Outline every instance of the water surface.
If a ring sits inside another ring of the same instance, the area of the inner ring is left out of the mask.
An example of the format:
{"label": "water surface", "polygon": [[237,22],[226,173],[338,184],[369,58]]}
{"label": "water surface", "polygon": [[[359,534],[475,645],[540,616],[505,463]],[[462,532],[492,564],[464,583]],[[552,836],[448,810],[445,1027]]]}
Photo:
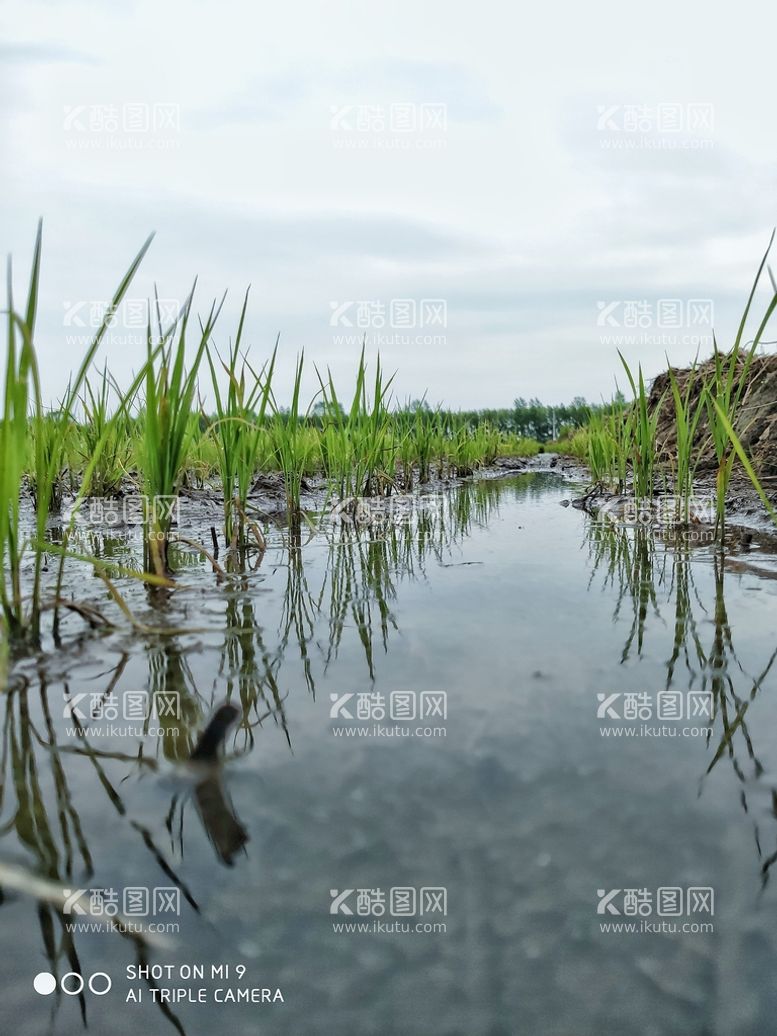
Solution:
{"label": "water surface", "polygon": [[[67,932],[63,913],[11,889],[2,900],[0,942],[6,973],[0,1028],[20,1034],[94,1032],[332,1034],[673,1034],[764,1036],[775,1025],[775,888],[769,872],[776,849],[777,696],[774,558],[763,534],[719,557],[710,547],[685,548],[653,536],[598,528],[585,514],[558,506],[571,490],[553,473],[465,485],[407,526],[294,536],[273,529],[267,553],[219,584],[205,559],[179,556],[181,589],[164,594],[117,575],[116,582],[146,633],[84,634],[77,616],[64,619],[60,651],[19,665],[15,689],[3,701],[2,860],[72,889],[168,888],[180,891],[180,929],[163,949],[107,932]],[[597,913],[602,889],[712,888],[715,913],[669,920],[710,924],[714,931],[603,932],[602,923],[635,918]],[[359,913],[331,915],[334,890],[446,889],[447,912],[427,915],[446,932],[335,931],[335,924],[374,920]],[[125,971],[137,963],[246,967],[242,981],[161,981],[159,986],[208,987],[207,1003],[181,1002],[164,1011]],[[616,715],[638,702],[656,712],[659,691],[710,696],[710,713],[687,723],[667,719],[662,736],[628,734],[644,721],[596,716],[603,698],[612,696]],[[226,698],[240,705],[244,719],[228,740],[224,769],[204,780],[181,767],[211,711]],[[105,996],[36,995],[31,978],[45,971],[108,972],[114,988]],[[176,691],[182,714],[129,726],[121,715],[128,696],[141,691],[160,702]],[[281,988],[283,1004],[213,1004],[215,986]],[[127,565],[136,546],[132,532],[105,537],[83,528],[84,547]],[[417,721],[390,721],[391,693],[434,704],[444,692],[445,712]],[[68,588],[111,612],[104,586],[89,576]],[[120,710],[112,733],[106,715],[78,720],[98,702]],[[358,718],[356,711],[384,707],[388,719]],[[412,735],[386,736],[375,727],[412,729]],[[141,988],[142,1003],[124,1003],[129,988]]]}

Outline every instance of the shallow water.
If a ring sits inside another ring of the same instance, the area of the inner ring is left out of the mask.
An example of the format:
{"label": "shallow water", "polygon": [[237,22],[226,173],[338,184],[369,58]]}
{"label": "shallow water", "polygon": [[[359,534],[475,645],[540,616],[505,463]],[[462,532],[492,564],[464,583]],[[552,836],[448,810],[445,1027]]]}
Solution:
{"label": "shallow water", "polygon": [[[265,557],[218,585],[207,561],[190,555],[173,596],[117,575],[116,582],[140,622],[178,632],[84,636],[77,616],[63,621],[61,650],[17,667],[17,689],[3,701],[2,859],[75,891],[107,890],[152,889],[148,912],[136,922],[179,924],[164,947],[139,947],[114,931],[67,932],[63,922],[97,923],[101,914],[62,913],[8,888],[2,903],[0,941],[7,976],[0,1030],[24,1034],[93,1032],[332,1034],[706,1034],[763,1036],[775,1026],[775,889],[769,868],[776,849],[777,570],[762,534],[721,561],[709,548],[677,549],[649,535],[600,529],[583,513],[558,506],[571,489],[550,472],[462,486],[419,520],[378,533],[272,534]],[[229,738],[223,771],[193,774],[181,765],[211,711],[227,697],[241,705],[245,719]],[[155,1004],[149,985],[126,974],[137,963],[204,967],[203,979],[162,978],[156,986],[204,991],[204,1003]],[[37,995],[31,981],[41,971],[109,974],[113,986],[106,996]],[[84,529],[84,546],[126,565],[133,558],[134,533],[103,538]],[[214,1003],[216,988],[280,987],[284,1003]],[[122,713],[137,691],[180,715],[127,721]],[[69,588],[111,612],[102,584],[88,576]],[[658,888],[683,890],[683,913],[658,915]],[[172,889],[181,911],[155,909],[153,889]],[[603,925],[644,922],[677,930],[608,932]],[[437,931],[374,931],[390,923],[438,925]],[[412,898],[391,889],[415,889],[415,914],[397,914]],[[671,719],[672,697],[680,691],[684,717]],[[643,718],[622,718],[635,705]]]}

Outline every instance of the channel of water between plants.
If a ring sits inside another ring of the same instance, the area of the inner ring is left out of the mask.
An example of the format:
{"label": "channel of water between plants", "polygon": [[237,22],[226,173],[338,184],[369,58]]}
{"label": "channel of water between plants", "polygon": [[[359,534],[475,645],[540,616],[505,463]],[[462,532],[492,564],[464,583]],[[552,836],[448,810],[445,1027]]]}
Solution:
{"label": "channel of water between plants", "polygon": [[[209,562],[189,548],[176,553],[177,587],[156,591],[116,573],[115,582],[145,633],[131,627],[88,566],[68,565],[67,593],[97,605],[117,626],[111,633],[88,631],[77,614],[63,617],[59,643],[17,663],[3,705],[3,863],[76,890],[169,889],[177,910],[153,903],[137,924],[175,923],[165,948],[104,934],[69,932],[62,911],[28,894],[6,896],[0,944],[9,971],[1,1027],[21,1035],[49,1031],[50,999],[29,999],[29,960],[51,970],[106,971],[122,995],[131,986],[126,968],[144,961],[186,966],[218,960],[248,966],[253,985],[283,990],[283,1008],[273,1008],[272,1033],[348,1031],[359,1003],[361,1032],[533,1033],[632,1031],[623,1019],[648,1018],[644,1032],[763,1035],[775,1017],[772,854],[777,850],[777,663],[777,549],[765,528],[730,542],[723,555],[713,546],[681,547],[649,532],[615,529],[560,503],[584,488],[553,471],[531,470],[505,478],[470,480],[382,527],[270,528],[266,554],[249,553],[242,569],[217,582]],[[370,939],[336,924],[403,921],[351,896],[350,912],[332,914],[333,892],[406,888],[445,889],[445,908],[427,916],[446,931],[391,931]],[[648,890],[654,900],[661,887],[713,890],[691,918],[601,909],[602,890]],[[142,1003],[117,1013],[111,996],[84,1001],[93,1032],[176,1031],[148,988]],[[192,773],[185,763],[208,716],[226,699],[242,711],[218,771]],[[188,1036],[214,1032],[255,1033],[257,1020],[232,1004],[166,1004]],[[77,525],[86,553],[130,568],[142,548],[139,528],[97,529],[85,520]],[[603,923],[648,921],[712,926],[714,931],[606,931]],[[62,996],[54,1009],[54,1032],[76,1032],[80,1000]],[[207,505],[190,500],[188,536],[206,543],[212,516]],[[98,922],[95,904],[75,921]]]}

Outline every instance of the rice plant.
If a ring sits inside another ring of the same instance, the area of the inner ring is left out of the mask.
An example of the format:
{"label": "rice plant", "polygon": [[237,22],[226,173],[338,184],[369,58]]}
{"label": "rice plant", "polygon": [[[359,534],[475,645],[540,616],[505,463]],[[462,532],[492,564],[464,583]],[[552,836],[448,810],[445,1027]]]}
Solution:
{"label": "rice plant", "polygon": [[274,460],[283,477],[288,515],[292,525],[298,528],[302,512],[301,499],[303,479],[318,446],[318,438],[310,434],[311,429],[305,427],[304,422],[309,413],[309,409],[302,413],[301,388],[304,365],[304,352],[297,357],[290,409],[285,412],[278,403],[270,384],[268,398],[272,413],[270,428]]}
{"label": "rice plant", "polygon": [[676,452],[674,458],[670,457],[669,462],[674,472],[675,521],[688,524],[690,520],[690,506],[698,457],[694,450],[700,419],[704,411],[704,400],[703,396],[693,403],[696,374],[696,364],[692,367],[686,381],[684,392],[681,392],[678,380],[667,359],[669,381],[674,407]]}
{"label": "rice plant", "polygon": [[716,529],[722,540],[725,530],[725,502],[734,463],[738,454],[730,433],[736,428],[743,395],[745,391],[752,362],[765,330],[777,304],[777,292],[774,292],[749,347],[745,350],[742,344],[745,328],[756,291],[763,272],[774,237],[774,231],[759,266],[740,322],[734,344],[730,352],[723,356],[714,338],[714,361],[712,374],[704,388],[704,394],[709,430],[717,462],[716,487]]}
{"label": "rice plant", "polygon": [[[109,497],[115,494],[128,471],[133,451],[132,430],[132,421],[129,411],[131,393],[122,395],[109,373],[106,364],[95,384],[87,377],[84,383],[84,393],[80,400],[85,419],[78,429],[78,448],[83,464],[88,465],[91,459],[95,459],[90,481],[84,490],[95,497]],[[116,412],[111,412],[111,396],[113,392],[121,404]]]}
{"label": "rice plant", "polygon": [[[20,318],[14,310],[12,266],[9,258],[7,274],[7,350],[2,419],[0,423],[0,525],[0,560],[3,576],[0,586],[0,598],[2,602],[4,642],[9,637],[16,639],[24,634],[26,616],[22,594],[21,565],[24,549],[23,534],[20,522],[20,501],[27,449],[28,421],[32,380],[38,383],[37,363],[32,341],[32,332],[34,327],[41,244],[41,229],[39,225],[25,316]],[[22,339],[17,346],[17,335]]]}
{"label": "rice plant", "polygon": [[394,376],[386,380],[378,356],[371,399],[367,390],[367,370],[364,348],[360,356],[354,392],[349,411],[344,410],[337,395],[331,371],[327,370],[326,381],[317,370],[326,415],[322,438],[326,459],[327,472],[332,488],[341,497],[383,495],[390,493],[395,483],[395,466],[398,449],[393,418],[388,408],[389,392]]}
{"label": "rice plant", "polygon": [[587,462],[593,481],[613,488],[620,493],[625,492],[628,478],[628,464],[633,452],[632,444],[634,424],[633,414],[616,401],[612,401],[608,411],[601,407],[591,411],[588,427],[575,433],[570,443],[573,454]]}
{"label": "rice plant", "polygon": [[399,439],[397,450],[397,461],[399,468],[397,476],[405,493],[413,489],[416,463],[418,452],[418,446],[413,429],[408,419],[403,415],[399,417],[397,430]]}
{"label": "rice plant", "polygon": [[45,496],[45,501],[40,501],[49,513],[61,510],[67,486],[69,470],[69,458],[75,445],[76,427],[65,409],[65,404],[62,400],[57,408],[43,410],[39,418],[30,423],[30,456],[31,460],[29,482],[32,499],[37,509],[40,497]]}
{"label": "rice plant", "polygon": [[585,459],[594,482],[611,483],[614,469],[614,444],[603,416],[597,413],[592,415],[588,427],[580,433],[578,440],[581,447],[580,455],[581,459]]}
{"label": "rice plant", "polygon": [[[227,391],[222,394],[212,350],[208,349],[207,354],[216,406],[216,421],[211,427],[218,450],[218,463],[224,500],[225,539],[227,546],[247,546],[246,527],[257,528],[247,519],[248,497],[258,464],[277,351],[277,343],[268,368],[257,374],[240,350],[248,299],[246,291],[235,340],[225,361],[215,354],[228,379]],[[254,531],[259,545],[263,547],[263,542]]]}
{"label": "rice plant", "polygon": [[[149,237],[124,276],[80,365],[72,377],[59,409],[52,415],[43,406],[34,338],[39,291],[43,225],[39,223],[34,249],[26,306],[23,315],[14,308],[12,263],[9,258],[7,278],[7,352],[2,414],[0,418],[0,456],[3,460],[0,475],[0,562],[3,574],[0,584],[4,634],[15,642],[38,643],[42,605],[42,577],[46,544],[46,528],[51,506],[57,502],[59,480],[76,402],[89,368],[116,310],[151,242]],[[35,489],[35,519],[33,536],[25,539],[20,521],[20,496],[22,492],[28,434],[33,443],[30,477]],[[31,547],[34,555],[32,584],[28,604],[23,593],[21,571],[25,551]]]}
{"label": "rice plant", "polygon": [[455,477],[466,477],[472,475],[477,467],[480,454],[475,432],[465,425],[460,425],[451,437],[448,448],[449,452],[449,466],[451,474]]}
{"label": "rice plant", "polygon": [[651,413],[648,403],[648,395],[640,363],[636,380],[620,350],[619,355],[633,393],[634,400],[629,418],[632,422],[630,430],[631,464],[634,496],[639,500],[652,499],[655,487],[654,482],[656,449],[656,432],[663,399],[654,407]]}
{"label": "rice plant", "polygon": [[712,401],[718,412],[718,419],[728,435],[731,445],[770,517],[777,525],[777,511],[769,499],[762,486],[754,467],[743,446],[726,413],[717,401]]}
{"label": "rice plant", "polygon": [[420,407],[416,412],[413,431],[413,440],[418,468],[418,476],[420,484],[425,484],[429,482],[431,474],[431,464],[433,452],[433,423]]}
{"label": "rice plant", "polygon": [[169,574],[168,551],[172,523],[189,448],[194,434],[191,417],[196,395],[198,370],[222,304],[213,303],[205,323],[200,323],[199,340],[191,363],[186,370],[186,344],[193,297],[193,291],[184,305],[180,320],[164,331],[159,327],[158,342],[153,341],[150,316],[147,331],[147,362],[145,370],[145,398],[141,417],[142,433],[140,456],[145,494],[145,564],[148,570],[162,578]]}

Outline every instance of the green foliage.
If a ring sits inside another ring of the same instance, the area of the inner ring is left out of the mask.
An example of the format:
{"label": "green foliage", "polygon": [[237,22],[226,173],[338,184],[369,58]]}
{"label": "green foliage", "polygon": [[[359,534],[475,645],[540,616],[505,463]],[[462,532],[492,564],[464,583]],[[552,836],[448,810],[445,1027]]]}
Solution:
{"label": "green foliage", "polygon": [[[151,242],[149,238],[125,274],[79,367],[71,378],[66,394],[55,412],[47,412],[42,402],[38,367],[34,341],[42,247],[42,227],[39,223],[34,250],[26,307],[23,316],[14,309],[12,265],[9,259],[7,281],[7,351],[2,413],[0,417],[0,562],[2,566],[0,585],[4,635],[15,641],[37,642],[40,634],[41,588],[47,524],[51,508],[61,503],[61,480],[71,436],[76,403],[88,371],[111,320]],[[27,466],[35,507],[34,534],[28,542],[23,538],[20,520],[20,500]],[[34,557],[34,571],[29,604],[22,596],[21,568],[25,551],[30,548]],[[99,459],[106,439],[103,435],[95,444],[95,453],[87,468],[87,483]],[[27,438],[32,440],[32,457],[28,458]]]}
{"label": "green foliage", "polygon": [[301,503],[302,487],[304,476],[318,447],[318,437],[306,421],[309,412],[302,412],[301,390],[304,367],[304,352],[297,357],[290,410],[286,411],[280,407],[270,385],[269,398],[272,415],[270,430],[272,449],[276,470],[280,470],[283,476],[288,514],[293,524],[298,528],[302,510]]}
{"label": "green foliage", "polygon": [[[95,458],[90,483],[85,489],[90,495],[98,497],[109,497],[116,493],[128,471],[133,451],[132,434],[132,421],[128,410],[131,400],[126,396],[122,397],[120,389],[115,384],[105,365],[95,385],[88,377],[84,383],[84,395],[80,398],[85,421],[80,425],[74,425],[78,454],[85,465]],[[120,404],[117,411],[112,413],[111,406],[111,394],[115,395]]]}
{"label": "green foliage", "polygon": [[342,498],[353,496],[385,495],[393,487],[396,455],[401,452],[401,443],[397,442],[395,423],[388,408],[390,388],[393,378],[385,379],[378,357],[371,398],[367,390],[367,368],[363,348],[357,371],[355,388],[350,408],[347,414],[340,404],[330,370],[325,380],[317,370],[325,411],[321,440],[324,469],[335,492]]}
{"label": "green foliage", "polygon": [[[207,354],[211,375],[211,382],[216,402],[216,421],[209,427],[217,445],[218,465],[224,500],[225,538],[227,546],[246,546],[248,496],[259,465],[259,458],[265,430],[265,415],[269,400],[277,350],[277,342],[268,368],[257,374],[247,359],[240,351],[248,300],[246,291],[236,336],[225,362],[214,349],[208,348]],[[228,380],[226,392],[221,392],[214,353]]]}
{"label": "green foliage", "polygon": [[693,405],[693,391],[696,378],[696,364],[692,368],[687,380],[684,393],[681,393],[677,378],[672,368],[668,364],[668,372],[672,397],[674,406],[676,455],[668,460],[673,472],[677,511],[676,520],[687,524],[691,518],[689,509],[698,457],[694,455],[694,445],[701,416],[704,410],[704,395]]}
{"label": "green foliage", "polygon": [[[622,354],[618,353],[632,390],[633,402],[627,407],[614,405],[609,413],[592,411],[586,427],[569,438],[569,451],[587,461],[594,479],[625,490],[630,475],[632,490],[637,499],[650,499],[669,478],[677,501],[677,523],[689,523],[695,473],[701,456],[711,449],[716,459],[716,528],[721,544],[724,536],[726,497],[734,465],[738,459],[769,508],[751,462],[742,448],[740,416],[755,354],[777,305],[777,291],[774,291],[749,345],[744,348],[742,341],[754,299],[774,237],[773,233],[749,293],[731,351],[723,353],[715,340],[712,362],[701,369],[694,363],[682,387],[671,366],[668,371],[669,387],[662,396],[651,403],[640,364],[635,377]],[[657,428],[668,391],[671,397],[674,421],[674,451],[662,469],[657,464]]]}
{"label": "green foliage", "polygon": [[147,361],[145,369],[145,399],[141,418],[142,432],[140,456],[147,507],[146,522],[146,563],[155,574],[163,577],[169,570],[167,554],[172,517],[169,501],[177,495],[184,472],[196,425],[191,418],[197,387],[198,369],[221,307],[214,302],[205,323],[200,325],[199,340],[188,372],[185,367],[187,334],[193,295],[193,291],[185,304],[180,320],[165,331],[159,326],[158,341],[153,340],[150,317],[147,329]]}
{"label": "green foliage", "polygon": [[746,388],[752,362],[765,330],[777,304],[777,291],[773,294],[749,348],[745,349],[741,343],[754,297],[774,239],[773,233],[754,280],[738,329],[734,344],[730,352],[725,355],[721,354],[715,339],[713,372],[705,387],[704,396],[710,433],[717,461],[716,494],[717,524],[722,538],[725,522],[725,499],[737,453],[731,433],[737,423],[742,397]]}
{"label": "green foliage", "polygon": [[626,416],[627,430],[624,437],[626,449],[630,449],[631,466],[634,492],[637,500],[650,499],[654,492],[654,474],[656,454],[656,433],[662,400],[651,411],[648,402],[648,394],[640,364],[636,380],[623,356],[619,351],[619,355],[633,393],[634,401]]}

